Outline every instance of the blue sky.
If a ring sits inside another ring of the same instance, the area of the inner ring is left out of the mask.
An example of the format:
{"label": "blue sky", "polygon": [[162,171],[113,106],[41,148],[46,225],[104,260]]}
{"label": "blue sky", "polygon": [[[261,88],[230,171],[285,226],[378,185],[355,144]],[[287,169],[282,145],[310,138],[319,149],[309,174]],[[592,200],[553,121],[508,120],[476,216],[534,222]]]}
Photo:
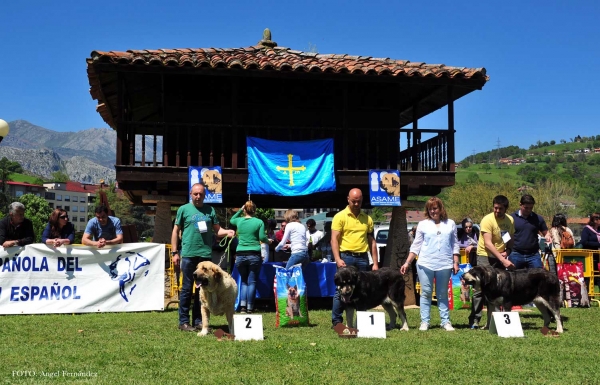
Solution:
{"label": "blue sky", "polygon": [[[517,145],[525,148],[538,140],[556,140],[600,134],[600,1],[504,1],[491,5],[482,1],[301,1],[119,1],[107,0],[102,2],[29,0],[3,2],[0,8],[0,118],[8,121],[23,119],[52,130],[73,131],[107,126],[95,110],[96,103],[90,97],[85,61],[93,50],[116,50],[169,48],[244,47],[256,44],[261,39],[264,28],[270,28],[277,45],[300,50],[315,48],[320,53],[343,53],[467,67],[486,67],[490,80],[483,89],[470,94],[455,103],[456,155],[459,160],[474,153],[495,148],[500,140],[500,146]],[[447,128],[447,119],[444,109],[420,121],[420,128]]]}

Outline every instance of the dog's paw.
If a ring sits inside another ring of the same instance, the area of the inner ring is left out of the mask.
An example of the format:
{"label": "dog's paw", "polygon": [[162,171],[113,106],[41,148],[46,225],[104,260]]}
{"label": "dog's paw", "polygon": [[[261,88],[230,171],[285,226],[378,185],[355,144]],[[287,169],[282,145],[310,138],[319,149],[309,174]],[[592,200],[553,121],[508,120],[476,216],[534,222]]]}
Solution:
{"label": "dog's paw", "polygon": [[404,324],[401,328],[400,330],[405,331],[409,331],[409,328],[407,324]]}
{"label": "dog's paw", "polygon": [[199,332],[198,332],[197,336],[202,337],[202,336],[206,336],[208,333],[208,329],[203,329]]}

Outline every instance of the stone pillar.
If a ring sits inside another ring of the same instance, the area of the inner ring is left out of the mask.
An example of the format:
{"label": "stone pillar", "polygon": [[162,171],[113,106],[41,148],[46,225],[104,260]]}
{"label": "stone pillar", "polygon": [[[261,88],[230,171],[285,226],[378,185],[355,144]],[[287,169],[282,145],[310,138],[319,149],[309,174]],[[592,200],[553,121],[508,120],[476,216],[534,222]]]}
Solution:
{"label": "stone pillar", "polygon": [[[385,256],[383,265],[395,269],[399,269],[407,259],[410,247],[408,238],[406,214],[406,209],[403,207],[395,207],[392,212],[392,217],[388,237]],[[415,297],[414,270],[412,266],[405,276],[405,295],[406,293],[405,305],[415,305],[416,301]]]}
{"label": "stone pillar", "polygon": [[167,202],[157,202],[156,207],[156,211],[154,233],[153,242],[159,243],[171,244],[172,225],[171,208],[171,204]]}
{"label": "stone pillar", "polygon": [[172,229],[171,206],[174,205],[182,205],[187,203],[187,197],[171,196],[150,194],[142,196],[142,202],[145,204],[156,205],[155,228],[153,242],[160,243],[170,244],[171,240]]}

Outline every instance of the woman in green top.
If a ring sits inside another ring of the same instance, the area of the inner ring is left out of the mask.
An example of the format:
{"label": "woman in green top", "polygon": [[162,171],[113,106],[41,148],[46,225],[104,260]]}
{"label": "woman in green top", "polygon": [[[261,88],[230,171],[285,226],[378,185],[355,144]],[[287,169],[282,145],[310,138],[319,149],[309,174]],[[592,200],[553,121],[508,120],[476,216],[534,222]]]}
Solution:
{"label": "woman in green top", "polygon": [[241,278],[240,293],[240,312],[250,314],[253,310],[254,301],[256,293],[256,281],[260,272],[262,263],[260,242],[267,243],[271,243],[266,234],[263,221],[254,217],[256,210],[255,204],[251,201],[247,201],[243,207],[231,218],[230,223],[237,226],[238,242],[235,263]]}

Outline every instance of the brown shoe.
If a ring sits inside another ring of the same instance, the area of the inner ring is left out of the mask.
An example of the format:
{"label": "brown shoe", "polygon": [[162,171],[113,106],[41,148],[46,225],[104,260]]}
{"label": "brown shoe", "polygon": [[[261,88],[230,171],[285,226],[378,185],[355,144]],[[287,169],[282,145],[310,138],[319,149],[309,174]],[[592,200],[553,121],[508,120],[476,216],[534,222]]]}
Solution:
{"label": "brown shoe", "polygon": [[183,331],[193,332],[197,331],[196,328],[192,327],[190,324],[186,323],[179,325],[179,329]]}

